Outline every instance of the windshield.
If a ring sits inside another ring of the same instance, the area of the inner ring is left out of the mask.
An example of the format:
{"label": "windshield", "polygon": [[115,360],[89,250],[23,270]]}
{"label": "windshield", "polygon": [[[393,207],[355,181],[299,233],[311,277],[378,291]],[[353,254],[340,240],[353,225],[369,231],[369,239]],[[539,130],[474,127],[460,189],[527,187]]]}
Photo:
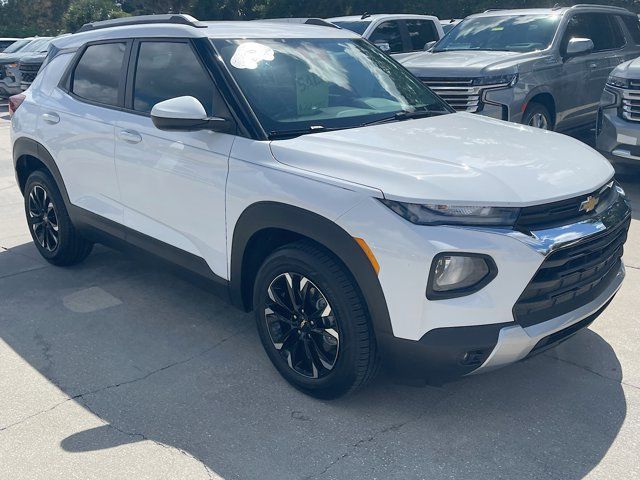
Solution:
{"label": "windshield", "polygon": [[14,53],[25,47],[27,45],[33,40],[31,39],[23,39],[15,42],[5,49],[4,49],[3,53]]}
{"label": "windshield", "polygon": [[249,102],[266,132],[278,134],[302,130],[313,130],[355,127],[389,117],[398,112],[420,110],[434,114],[451,113],[450,108],[409,72],[363,39],[276,39],[253,40],[215,40],[214,44]]}
{"label": "windshield", "polygon": [[341,28],[349,30],[358,34],[363,35],[366,30],[371,23],[370,21],[330,21],[335,25]]}
{"label": "windshield", "polygon": [[479,50],[502,51],[529,52],[549,48],[561,19],[560,15],[505,15],[503,16],[491,16],[471,18],[463,21],[446,35],[434,48],[434,52],[462,50]]}

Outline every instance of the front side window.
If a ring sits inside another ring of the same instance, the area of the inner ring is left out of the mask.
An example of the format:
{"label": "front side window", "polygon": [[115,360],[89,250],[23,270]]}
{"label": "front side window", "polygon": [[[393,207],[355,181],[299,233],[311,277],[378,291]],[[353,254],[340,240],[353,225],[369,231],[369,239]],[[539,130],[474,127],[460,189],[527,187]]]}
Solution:
{"label": "front side window", "polygon": [[213,104],[214,84],[188,43],[174,42],[149,42],[141,42],[136,69],[133,96],[133,108],[137,111],[149,113],[154,105],[162,101],[181,96],[191,96],[197,98],[202,104],[209,115],[211,115]]}
{"label": "front side window", "polygon": [[424,50],[425,45],[430,42],[439,40],[439,38],[437,29],[433,21],[414,19],[407,19],[405,22],[410,38],[412,51],[417,51]]}
{"label": "front side window", "polygon": [[386,21],[375,28],[369,39],[373,44],[388,44],[389,48],[386,53],[400,53],[404,51],[404,48],[400,26],[399,22],[395,21]]}
{"label": "front side window", "polygon": [[619,25],[614,16],[597,13],[584,13],[575,15],[569,20],[563,43],[563,49],[567,46],[569,41],[573,38],[584,38],[591,39],[594,44],[594,52],[610,50],[620,48],[624,45],[624,38]]}
{"label": "front side window", "polygon": [[551,45],[561,19],[560,15],[492,15],[483,17],[473,17],[463,21],[454,29],[447,34],[434,48],[434,52],[467,50],[530,52],[547,49]]}
{"label": "front side window", "polygon": [[74,70],[71,83],[71,91],[76,95],[87,100],[114,106],[118,105],[119,94],[122,77],[122,68],[127,47],[125,43],[107,43],[87,46]]}
{"label": "front side window", "polygon": [[391,117],[397,112],[422,110],[427,113],[439,114],[452,112],[438,97],[407,71],[366,41],[358,39],[251,39],[247,40],[213,40],[214,44],[266,131],[279,133],[318,128],[349,128]]}

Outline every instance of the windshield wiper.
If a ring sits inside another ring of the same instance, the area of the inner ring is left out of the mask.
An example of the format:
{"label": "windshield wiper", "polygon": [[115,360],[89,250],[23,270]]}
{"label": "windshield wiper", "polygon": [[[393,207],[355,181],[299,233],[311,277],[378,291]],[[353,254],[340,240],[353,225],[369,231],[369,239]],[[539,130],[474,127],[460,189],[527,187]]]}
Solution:
{"label": "windshield wiper", "polygon": [[326,127],[322,125],[313,125],[302,129],[297,129],[278,131],[272,131],[268,133],[268,139],[273,140],[293,138],[299,136],[307,134],[317,133],[342,129],[340,128],[332,128]]}
{"label": "windshield wiper", "polygon": [[386,117],[359,125],[362,126],[368,126],[386,123],[394,121],[398,121],[428,117],[440,115],[450,113],[446,111],[422,110],[408,111],[410,110],[405,110],[397,112],[392,116]]}

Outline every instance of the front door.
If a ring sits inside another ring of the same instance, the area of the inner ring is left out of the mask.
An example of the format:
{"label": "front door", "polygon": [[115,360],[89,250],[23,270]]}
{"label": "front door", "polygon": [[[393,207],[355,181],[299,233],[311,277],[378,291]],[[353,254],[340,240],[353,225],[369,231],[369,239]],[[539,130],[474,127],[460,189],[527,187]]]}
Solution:
{"label": "front door", "polygon": [[188,95],[199,99],[209,114],[218,114],[222,102],[214,83],[189,41],[163,41],[136,41],[134,48],[127,109],[116,126],[116,166],[124,211],[125,224],[132,229],[205,260],[212,271],[221,278],[227,278],[225,210],[225,190],[229,157],[235,136],[208,131],[182,132],[161,131],[154,126],[149,114],[154,104],[171,98]]}

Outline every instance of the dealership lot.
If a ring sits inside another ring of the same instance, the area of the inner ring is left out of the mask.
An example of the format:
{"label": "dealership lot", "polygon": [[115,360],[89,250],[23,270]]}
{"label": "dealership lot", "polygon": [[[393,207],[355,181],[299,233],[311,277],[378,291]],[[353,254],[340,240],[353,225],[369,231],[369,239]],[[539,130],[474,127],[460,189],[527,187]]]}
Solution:
{"label": "dealership lot", "polygon": [[[387,375],[356,395],[331,402],[317,401],[293,390],[272,368],[259,342],[251,315],[243,314],[167,270],[99,247],[84,264],[68,269],[53,268],[40,258],[26,230],[21,197],[13,181],[8,116],[4,108],[0,114],[0,431],[0,478],[282,478],[640,478],[640,343],[636,302],[640,286],[640,215],[635,213],[625,257],[627,280],[611,306],[593,326],[557,348],[527,361],[488,375],[473,377],[440,388],[399,385]],[[622,179],[636,211],[640,213],[640,179]]]}

